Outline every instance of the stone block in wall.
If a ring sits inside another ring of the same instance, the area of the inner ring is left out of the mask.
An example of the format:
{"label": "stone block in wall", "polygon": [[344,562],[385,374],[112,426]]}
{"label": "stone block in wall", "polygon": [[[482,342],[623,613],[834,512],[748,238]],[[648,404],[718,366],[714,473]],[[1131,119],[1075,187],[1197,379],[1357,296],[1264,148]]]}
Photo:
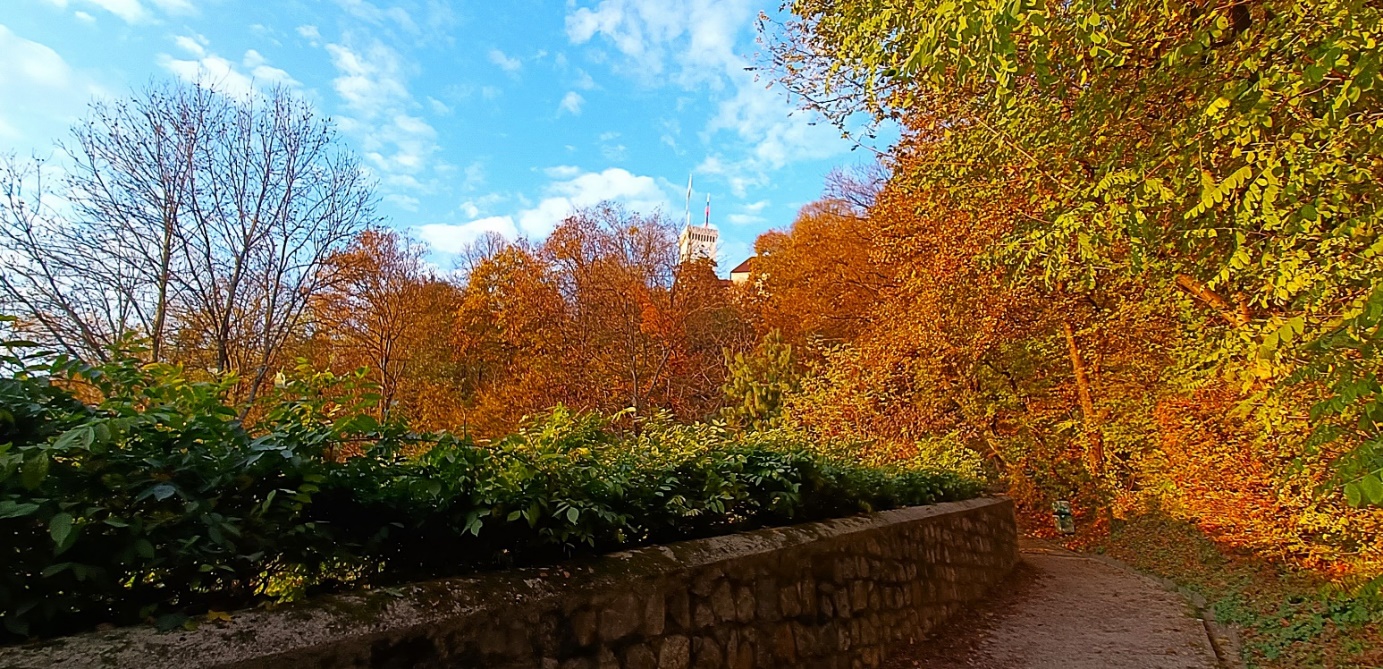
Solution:
{"label": "stone block in wall", "polygon": [[691,647],[689,638],[681,635],[671,635],[658,640],[658,669],[687,669],[690,665],[690,657]]}
{"label": "stone block in wall", "polygon": [[642,612],[643,606],[632,593],[626,593],[607,603],[601,613],[599,620],[599,637],[602,642],[607,644],[612,643],[632,634],[639,628],[642,622]]}
{"label": "stone block in wall", "polygon": [[687,589],[674,588],[665,594],[664,599],[668,622],[672,625],[674,630],[683,631],[692,629],[691,598]]}
{"label": "stone block in wall", "polygon": [[658,659],[648,645],[640,643],[629,647],[624,652],[622,659],[622,665],[623,669],[658,669],[659,665]]}
{"label": "stone block in wall", "polygon": [[711,636],[700,636],[692,639],[691,650],[691,668],[696,669],[723,669],[723,656],[720,643]]}

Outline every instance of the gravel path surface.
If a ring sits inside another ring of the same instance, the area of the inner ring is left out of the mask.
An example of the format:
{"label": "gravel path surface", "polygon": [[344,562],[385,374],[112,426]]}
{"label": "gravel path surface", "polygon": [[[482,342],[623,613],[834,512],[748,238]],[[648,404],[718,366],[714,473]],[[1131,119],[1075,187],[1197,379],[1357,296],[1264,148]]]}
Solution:
{"label": "gravel path surface", "polygon": [[888,669],[1214,669],[1220,666],[1203,624],[1184,598],[1137,574],[1099,560],[1042,544],[1023,542],[1023,562],[989,600],[960,614],[926,641],[890,659]]}

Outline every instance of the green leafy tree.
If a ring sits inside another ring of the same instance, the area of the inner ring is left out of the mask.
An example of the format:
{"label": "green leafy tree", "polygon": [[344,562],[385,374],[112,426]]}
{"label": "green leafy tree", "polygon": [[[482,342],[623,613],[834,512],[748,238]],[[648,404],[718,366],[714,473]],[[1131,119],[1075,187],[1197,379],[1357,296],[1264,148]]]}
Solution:
{"label": "green leafy tree", "polygon": [[798,390],[800,374],[792,345],[786,342],[779,331],[773,330],[751,352],[730,354],[729,350],[725,352],[728,374],[724,390],[727,402],[721,413],[729,423],[743,429],[761,429],[778,425],[786,398]]}

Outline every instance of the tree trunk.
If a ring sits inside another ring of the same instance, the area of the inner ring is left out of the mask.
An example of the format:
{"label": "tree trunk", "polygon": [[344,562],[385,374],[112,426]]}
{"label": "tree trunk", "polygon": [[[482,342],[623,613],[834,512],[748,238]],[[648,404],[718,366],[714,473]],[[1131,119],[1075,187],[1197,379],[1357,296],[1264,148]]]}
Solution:
{"label": "tree trunk", "polygon": [[1097,422],[1087,369],[1076,340],[1074,331],[1069,321],[1063,321],[1062,325],[1076,382],[1078,396],[1082,412],[1082,420],[1087,441],[1087,462],[1092,474],[1098,477],[1102,476],[1104,468],[1104,457],[1102,437]]}

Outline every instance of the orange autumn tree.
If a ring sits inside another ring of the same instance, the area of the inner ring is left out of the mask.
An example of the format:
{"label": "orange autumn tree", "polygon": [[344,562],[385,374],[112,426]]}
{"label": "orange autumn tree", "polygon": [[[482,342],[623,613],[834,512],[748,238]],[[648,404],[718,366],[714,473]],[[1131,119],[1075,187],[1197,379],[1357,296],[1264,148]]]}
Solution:
{"label": "orange autumn tree", "polygon": [[[1065,289],[1005,266],[998,258],[1018,219],[1036,215],[1036,194],[1011,188],[1008,174],[965,159],[943,140],[943,115],[912,117],[910,135],[895,152],[889,183],[861,216],[820,220],[761,240],[781,249],[813,248],[813,254],[784,252],[775,259],[781,276],[795,277],[864,257],[878,288],[863,305],[855,332],[835,344],[817,348],[818,360],[788,408],[793,423],[821,438],[863,441],[865,458],[927,457],[943,464],[976,467],[979,461],[1006,478],[1028,509],[1042,509],[1053,499],[1075,499],[1086,511],[1107,507],[1111,495],[1131,485],[1135,464],[1144,453],[1152,418],[1145,408],[1125,411],[1126,403],[1147,401],[1146,389],[1170,362],[1165,346],[1181,328],[1174,312],[1146,303],[1137,282],[1107,281],[1095,289]],[[798,302],[773,314],[773,326],[796,318],[795,326],[808,335],[830,327],[836,300]],[[857,244],[809,244],[812,239],[861,239]],[[775,286],[770,275],[762,285]]]}
{"label": "orange autumn tree", "polygon": [[674,226],[661,216],[632,214],[610,204],[577,211],[562,222],[541,245],[517,241],[476,262],[462,295],[456,344],[473,371],[467,383],[472,423],[480,434],[494,436],[514,428],[522,418],[561,403],[574,409],[613,412],[631,408],[641,417],[664,409],[685,420],[699,419],[717,410],[725,371],[721,349],[747,346],[749,328],[728,291],[706,263],[678,265]]}
{"label": "orange autumn tree", "polygon": [[755,245],[756,256],[753,270],[758,288],[751,295],[764,331],[779,330],[796,342],[808,336],[838,342],[853,339],[867,326],[871,308],[891,280],[888,269],[872,257],[877,230],[869,221],[860,205],[872,198],[872,193],[865,193],[852,202],[833,192],[821,200],[804,206],[787,232],[773,231],[760,236]]}
{"label": "orange autumn tree", "polygon": [[[1007,347],[1045,326],[1050,317],[1032,291],[1010,290],[1002,273],[983,265],[980,256],[1005,233],[1003,218],[965,210],[958,201],[967,191],[948,192],[913,179],[915,169],[935,152],[926,142],[914,139],[898,157],[894,175],[865,216],[810,220],[819,225],[836,225],[837,229],[824,231],[804,226],[805,236],[858,242],[817,245],[816,256],[838,253],[837,259],[813,260],[819,266],[863,261],[875,276],[870,297],[857,321],[864,324],[844,345],[830,349],[789,409],[794,421],[823,436],[867,440],[874,457],[910,457],[922,451],[970,450],[1001,466],[1010,459],[1000,440],[1020,432],[1008,415],[1031,408],[1008,380],[1013,356],[1003,357]],[[823,322],[809,317],[804,323]]]}
{"label": "orange autumn tree", "polygon": [[460,357],[468,361],[464,397],[468,428],[482,435],[497,436],[513,429],[525,415],[533,415],[556,403],[571,403],[575,399],[569,392],[564,364],[566,308],[549,269],[526,242],[507,245],[477,262],[470,272],[456,313],[457,327],[450,338]]}
{"label": "orange autumn tree", "polygon": [[457,424],[454,403],[447,399],[458,390],[460,362],[442,334],[451,331],[459,292],[456,287],[434,275],[423,259],[424,249],[391,230],[373,229],[361,233],[347,249],[331,256],[326,264],[327,287],[310,302],[315,325],[311,336],[302,346],[316,366],[341,372],[364,367],[379,390],[379,413],[382,418],[398,411],[419,426],[441,428]]}
{"label": "orange autumn tree", "polygon": [[725,356],[751,349],[755,342],[752,318],[735,291],[716,276],[713,265],[706,260],[679,265],[670,301],[673,329],[668,335],[676,344],[666,393],[667,405],[681,419],[702,419],[719,411],[725,400],[722,389],[729,374]]}

